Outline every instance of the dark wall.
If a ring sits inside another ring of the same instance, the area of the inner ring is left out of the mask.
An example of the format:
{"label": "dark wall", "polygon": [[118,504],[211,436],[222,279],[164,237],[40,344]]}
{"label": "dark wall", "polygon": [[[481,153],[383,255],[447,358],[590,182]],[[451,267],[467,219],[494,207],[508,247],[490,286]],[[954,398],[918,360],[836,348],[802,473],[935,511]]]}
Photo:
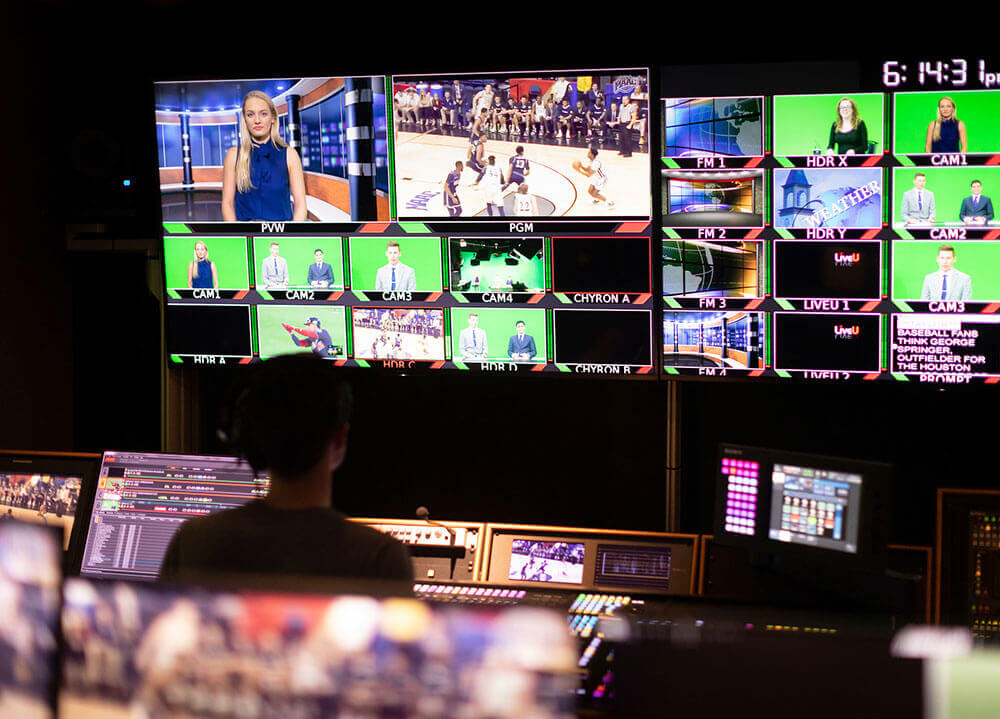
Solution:
{"label": "dark wall", "polygon": [[[665,525],[665,391],[657,382],[618,382],[526,377],[514,382],[508,378],[438,373],[398,376],[359,371],[350,373],[356,401],[347,460],[335,477],[335,504],[352,515],[410,517],[421,504],[430,508],[433,518],[663,530]],[[224,452],[214,435],[224,389],[234,376],[233,372],[214,370],[211,381],[202,383],[202,444],[208,451]]]}

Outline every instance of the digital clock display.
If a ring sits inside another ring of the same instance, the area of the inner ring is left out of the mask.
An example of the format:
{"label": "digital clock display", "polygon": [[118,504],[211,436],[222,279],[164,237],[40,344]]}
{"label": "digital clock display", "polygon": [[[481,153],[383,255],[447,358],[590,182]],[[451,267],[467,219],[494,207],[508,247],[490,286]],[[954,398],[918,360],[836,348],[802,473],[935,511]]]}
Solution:
{"label": "digital clock display", "polygon": [[882,85],[886,88],[895,89],[900,87],[953,88],[960,89],[969,87],[971,81],[978,79],[980,86],[984,88],[996,88],[1000,83],[1000,73],[988,71],[985,59],[969,60],[965,58],[950,58],[909,61],[889,60],[882,63]]}

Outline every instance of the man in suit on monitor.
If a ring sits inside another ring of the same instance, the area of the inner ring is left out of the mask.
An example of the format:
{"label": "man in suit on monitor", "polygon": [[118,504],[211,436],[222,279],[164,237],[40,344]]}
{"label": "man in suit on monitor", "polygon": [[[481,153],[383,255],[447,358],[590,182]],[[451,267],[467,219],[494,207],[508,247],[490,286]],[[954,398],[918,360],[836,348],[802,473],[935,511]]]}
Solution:
{"label": "man in suit on monitor", "polygon": [[413,268],[400,262],[401,250],[399,243],[393,239],[387,243],[386,256],[389,262],[377,270],[375,286],[376,291],[387,292],[404,291],[408,292],[416,290],[415,273]]}
{"label": "man in suit on monitor", "polygon": [[933,192],[925,188],[926,180],[924,173],[917,172],[913,180],[914,189],[904,192],[901,209],[901,219],[908,224],[935,224],[935,206]]}
{"label": "man in suit on monitor", "polygon": [[280,250],[278,241],[273,241],[270,245],[270,254],[262,261],[262,278],[267,289],[278,288],[284,288],[288,286],[289,278],[287,260],[279,255]]}
{"label": "man in suit on monitor", "polygon": [[960,210],[959,217],[961,221],[970,224],[985,224],[993,220],[994,214],[992,202],[989,197],[982,195],[982,184],[980,180],[973,180],[971,184],[971,195],[963,199]]}
{"label": "man in suit on monitor", "polygon": [[324,262],[324,254],[322,249],[316,249],[314,253],[315,262],[310,264],[307,279],[310,285],[315,288],[323,288],[330,287],[334,282],[334,275],[332,267],[329,263]]}
{"label": "man in suit on monitor", "polygon": [[462,330],[460,334],[459,345],[460,353],[463,360],[482,361],[488,357],[488,348],[486,331],[478,328],[479,316],[475,313],[470,313],[468,317],[468,327]]}
{"label": "man in suit on monitor", "polygon": [[954,269],[955,251],[953,246],[945,244],[940,246],[937,257],[939,270],[925,276],[921,293],[921,300],[930,301],[972,301],[971,279],[969,275]]}
{"label": "man in suit on monitor", "polygon": [[520,320],[516,322],[516,334],[509,339],[507,354],[513,361],[529,361],[533,359],[537,353],[534,338],[530,335],[526,334],[526,326],[524,322]]}

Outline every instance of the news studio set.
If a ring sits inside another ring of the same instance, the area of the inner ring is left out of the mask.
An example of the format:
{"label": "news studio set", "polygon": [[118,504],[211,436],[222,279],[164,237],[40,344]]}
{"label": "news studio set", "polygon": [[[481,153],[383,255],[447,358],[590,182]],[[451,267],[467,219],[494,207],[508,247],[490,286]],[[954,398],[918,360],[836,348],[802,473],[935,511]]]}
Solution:
{"label": "news studio set", "polygon": [[[661,60],[598,61],[579,50],[559,62],[484,56],[475,62],[297,57],[280,76],[221,63],[182,73],[162,59],[141,95],[144,214],[157,233],[142,263],[77,259],[107,277],[137,266],[157,300],[159,426],[124,418],[153,440],[124,444],[125,432],[100,430],[113,408],[141,404],[142,386],[100,385],[102,401],[73,415],[98,440],[53,442],[15,433],[0,461],[0,717],[181,716],[604,717],[761,715],[797,705],[816,716],[988,717],[996,713],[1000,631],[1000,489],[986,459],[996,426],[985,414],[1000,378],[1000,230],[991,197],[1000,185],[1000,59],[984,55],[886,54],[859,60],[707,61]],[[120,361],[141,325],[103,316],[103,362]]]}

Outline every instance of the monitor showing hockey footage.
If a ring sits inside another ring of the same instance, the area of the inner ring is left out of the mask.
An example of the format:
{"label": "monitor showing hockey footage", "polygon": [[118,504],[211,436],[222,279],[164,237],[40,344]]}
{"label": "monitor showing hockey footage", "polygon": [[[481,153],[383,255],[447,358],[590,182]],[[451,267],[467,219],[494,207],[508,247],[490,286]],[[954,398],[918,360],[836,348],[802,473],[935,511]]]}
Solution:
{"label": "monitor showing hockey footage", "polygon": [[248,364],[286,353],[310,353],[344,367],[395,372],[452,371],[518,377],[599,375],[656,379],[650,146],[657,131],[650,123],[649,70],[642,68],[489,72],[475,75],[447,66],[436,73],[391,75],[381,68],[360,76],[167,81],[155,83],[158,171],[161,196],[167,358],[173,364],[218,365]]}
{"label": "monitor showing hockey footage", "polygon": [[660,70],[660,159],[661,257],[662,357],[664,377],[740,378],[755,381],[882,381],[954,385],[1000,383],[995,321],[1000,312],[1000,218],[995,217],[994,195],[1000,193],[1000,95],[990,59],[952,58],[939,61],[887,58],[882,61],[800,62],[736,65],[717,64],[664,66]]}

